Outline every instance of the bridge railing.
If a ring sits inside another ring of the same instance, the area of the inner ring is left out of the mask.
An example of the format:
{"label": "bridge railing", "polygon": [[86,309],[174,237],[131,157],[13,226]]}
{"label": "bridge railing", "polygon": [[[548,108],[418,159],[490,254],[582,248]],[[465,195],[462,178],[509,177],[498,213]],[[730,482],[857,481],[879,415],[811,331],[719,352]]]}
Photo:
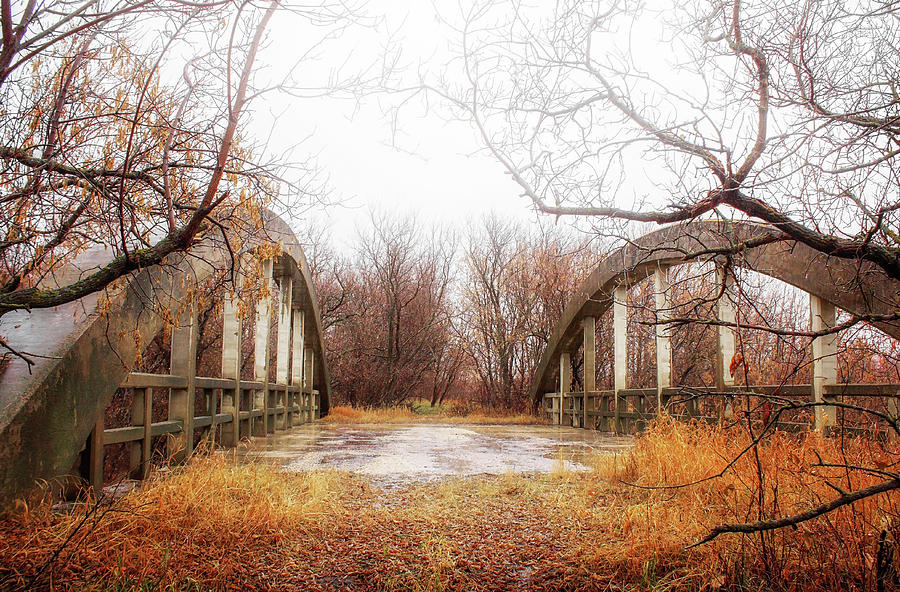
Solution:
{"label": "bridge railing", "polygon": [[[629,242],[603,259],[575,292],[549,339],[535,373],[530,392],[533,401],[544,400],[550,416],[558,423],[585,425],[595,418],[604,430],[612,424],[621,430],[623,422],[640,423],[664,404],[671,415],[682,416],[708,415],[709,402],[696,400],[700,394],[716,402],[727,418],[729,395],[748,390],[789,398],[796,396],[811,404],[804,408],[779,409],[777,418],[790,422],[811,419],[814,429],[825,432],[855,424],[866,424],[866,408],[853,409],[846,404],[864,396],[886,397],[885,401],[867,401],[866,406],[887,411],[886,417],[898,417],[897,384],[873,385],[839,384],[840,333],[839,310],[860,318],[891,319],[900,306],[900,283],[877,268],[859,260],[831,257],[794,241],[773,241],[769,225],[735,221],[699,220],[667,226]],[[738,269],[766,275],[807,293],[809,300],[808,361],[793,372],[809,371],[809,385],[794,387],[741,387],[748,373],[742,371],[741,331],[763,329],[742,323],[739,305],[744,297],[735,274]],[[676,384],[673,372],[673,333],[704,308],[696,306],[700,301],[709,305],[709,327],[714,327],[711,381],[716,389],[698,389]],[[639,322],[654,325],[656,389],[629,389],[631,371],[629,316],[631,310],[646,311]],[[715,274],[715,289],[701,301],[698,294],[689,294],[692,310],[681,317],[682,304],[673,299],[670,270],[676,266],[700,264]],[[611,341],[607,356],[614,392],[597,389],[597,320],[611,311],[611,326],[603,331],[603,338]],[[872,320],[872,326],[895,339],[900,339],[900,322]],[[632,288],[642,282],[653,282],[647,299],[629,303]],[[578,389],[589,395],[570,393]]]}
{"label": "bridge railing", "polygon": [[193,433],[189,438],[185,433],[185,422],[182,418],[152,421],[152,402],[154,389],[184,388],[186,381],[183,377],[138,373],[131,373],[121,388],[132,390],[130,425],[106,429],[102,415],[91,433],[85,451],[89,480],[92,487],[101,488],[105,480],[104,464],[106,447],[121,444],[128,445],[128,476],[133,479],[146,479],[149,474],[154,438],[170,435],[173,439],[171,454],[179,454],[187,442],[197,440],[212,445],[235,447],[241,439],[253,435],[262,436],[264,430],[266,435],[318,419],[320,407],[318,391],[304,392],[300,386],[268,383],[270,398],[268,407],[254,407],[252,394],[266,388],[262,382],[241,380],[237,423],[230,402],[235,392],[234,381],[219,378],[197,377],[195,381],[195,403],[192,408],[200,407],[202,411],[191,416],[189,423]]}
{"label": "bridge railing", "polygon": [[[166,436],[166,460],[180,463],[192,454],[196,445],[236,447],[243,437],[260,438],[319,418],[322,399],[313,379],[317,353],[311,345],[309,331],[314,321],[303,308],[299,290],[294,290],[293,262],[276,264],[274,259],[260,261],[262,288],[257,299],[253,341],[253,381],[240,378],[244,363],[242,352],[242,322],[236,294],[224,294],[222,306],[222,378],[196,376],[199,324],[194,306],[189,303],[171,332],[170,374],[129,373],[119,389],[126,391],[119,399],[131,404],[125,426],[112,427],[104,426],[105,414],[101,413],[83,449],[78,473],[98,492],[108,475],[104,468],[107,447],[117,445],[126,447],[127,473],[131,478],[144,479],[149,473],[155,438]],[[154,422],[161,414],[153,408],[154,392],[157,401],[166,400],[165,418]],[[273,340],[269,330],[277,323],[277,338]]]}
{"label": "bridge railing", "polygon": [[[565,392],[561,393],[546,393],[543,398],[542,411],[553,424],[620,433],[635,433],[641,430],[664,409],[666,414],[677,419],[703,421],[713,424],[721,422],[729,413],[728,406],[734,397],[742,393],[761,396],[770,396],[802,402],[815,400],[813,385],[782,385],[736,386],[723,393],[712,387],[670,387],[659,390],[655,388]],[[840,384],[825,385],[824,392],[831,401],[838,401],[840,397],[869,398],[884,399],[889,413],[897,416],[900,411],[900,383]],[[815,418],[811,417],[798,417],[790,416],[779,422],[778,428],[793,430],[814,427]],[[866,431],[858,425],[843,425],[852,431]]]}

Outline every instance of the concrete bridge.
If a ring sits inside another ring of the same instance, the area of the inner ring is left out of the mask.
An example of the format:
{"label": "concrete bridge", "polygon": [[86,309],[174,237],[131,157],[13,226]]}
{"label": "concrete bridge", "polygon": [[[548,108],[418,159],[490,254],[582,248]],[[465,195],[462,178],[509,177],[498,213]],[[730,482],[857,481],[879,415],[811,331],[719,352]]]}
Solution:
{"label": "concrete bridge", "polygon": [[[890,317],[900,310],[900,283],[865,262],[827,256],[795,241],[783,240],[768,226],[745,222],[696,221],[667,227],[637,239],[603,260],[577,291],[567,307],[544,352],[532,384],[532,396],[555,423],[613,431],[634,431],[663,409],[678,417],[700,417],[697,402],[701,395],[718,393],[724,404],[717,406],[727,414],[727,403],[736,393],[749,392],[787,397],[808,397],[815,412],[814,426],[822,431],[837,423],[836,407],[828,404],[844,397],[886,397],[886,411],[894,418],[900,416],[900,384],[839,384],[837,380],[837,332],[813,338],[810,385],[737,385],[728,368],[736,352],[735,311],[732,295],[735,267],[748,269],[783,281],[810,294],[810,331],[821,332],[836,326],[836,307],[863,318]],[[716,262],[716,281],[720,287],[715,304],[717,315],[716,382],[714,386],[674,385],[671,378],[672,358],[669,321],[671,313],[669,271],[672,267],[699,261]],[[652,277],[655,303],[656,388],[630,389],[627,384],[627,340],[628,288]],[[611,308],[613,317],[613,390],[596,390],[596,321]],[[579,381],[584,390],[573,391],[572,356],[582,349],[584,371]],[[871,323],[895,339],[900,339],[900,321]]]}
{"label": "concrete bridge", "polygon": [[[34,366],[10,357],[0,375],[0,500],[7,504],[40,482],[81,478],[97,488],[104,483],[104,453],[107,446],[126,445],[129,473],[135,478],[147,477],[154,438],[167,435],[170,458],[184,460],[199,440],[233,448],[244,436],[262,437],[327,414],[330,402],[329,381],[316,296],[302,248],[285,222],[269,214],[257,238],[229,239],[210,236],[188,253],[169,258],[165,264],[136,273],[118,289],[57,308],[9,313],[2,318],[0,331],[13,347],[33,354]],[[900,307],[900,284],[873,266],[831,257],[773,235],[770,227],[748,223],[697,221],[665,228],[637,239],[601,262],[568,305],[537,369],[531,392],[554,423],[622,432],[637,429],[662,409],[681,417],[700,417],[695,395],[710,394],[726,400],[738,392],[775,393],[816,401],[814,425],[823,431],[837,422],[835,404],[842,396],[886,398],[889,412],[897,417],[900,384],[838,384],[836,332],[813,339],[810,385],[737,385],[727,368],[735,353],[733,267],[742,267],[777,278],[809,293],[812,331],[835,327],[837,307],[859,316],[890,318]],[[715,304],[719,321],[715,386],[705,387],[671,384],[669,268],[697,261],[715,262],[720,293]],[[657,384],[653,389],[627,389],[626,334],[628,288],[651,277],[655,285]],[[199,336],[195,294],[219,270],[236,268],[235,277],[215,291],[222,300],[221,374],[216,377],[198,376],[196,365]],[[258,293],[254,327],[252,380],[241,379],[242,318],[237,292],[244,276],[253,276]],[[614,390],[596,389],[596,321],[611,308],[613,316]],[[146,346],[166,326],[172,327],[169,373],[159,375],[133,372]],[[62,286],[107,260],[109,253],[90,252],[48,281]],[[115,393],[123,388],[131,395],[128,426],[104,426],[104,415]],[[153,421],[153,390],[169,393],[165,419]],[[583,351],[582,391],[573,391],[572,356]],[[900,321],[873,322],[894,339],[900,338]],[[273,315],[278,326],[275,347],[269,328]]]}
{"label": "concrete bridge", "polygon": [[[148,474],[152,438],[169,434],[169,456],[177,461],[187,457],[198,439],[233,448],[244,436],[262,437],[327,413],[330,399],[328,370],[323,353],[322,326],[315,291],[302,248],[286,222],[270,214],[252,236],[209,236],[188,253],[171,257],[162,265],[137,272],[118,289],[52,309],[11,312],[0,320],[0,332],[14,348],[29,352],[35,364],[31,368],[21,359],[11,357],[0,371],[0,502],[6,504],[28,492],[37,482],[61,482],[79,476],[97,488],[104,482],[104,448],[110,444],[127,444],[130,475],[142,479]],[[221,376],[215,377],[196,376],[197,345],[200,338],[195,296],[202,285],[233,266],[236,271],[232,281],[217,287],[215,297],[222,298]],[[241,380],[242,317],[236,288],[251,274],[259,290],[254,323],[253,380]],[[169,373],[153,374],[132,372],[145,348],[166,325],[172,327]],[[87,253],[47,282],[62,286],[109,259],[109,253],[99,250]],[[131,391],[130,425],[108,429],[103,423],[106,410],[118,389]],[[153,389],[168,389],[166,419],[153,422]],[[271,347],[270,317],[277,317],[277,345]],[[270,381],[270,366],[275,365],[275,382]]]}

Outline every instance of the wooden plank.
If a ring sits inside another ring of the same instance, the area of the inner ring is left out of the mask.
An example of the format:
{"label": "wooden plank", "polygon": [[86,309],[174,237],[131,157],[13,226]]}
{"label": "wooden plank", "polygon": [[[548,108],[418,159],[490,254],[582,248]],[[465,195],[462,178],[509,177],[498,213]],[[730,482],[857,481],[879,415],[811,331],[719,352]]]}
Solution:
{"label": "wooden plank", "polygon": [[212,425],[212,416],[208,415],[202,416],[195,416],[194,419],[193,426],[195,429],[210,426]]}
{"label": "wooden plank", "polygon": [[174,376],[170,374],[156,374],[131,372],[127,377],[120,387],[125,388],[186,388],[188,382],[186,377],[180,376]]}
{"label": "wooden plank", "polygon": [[[127,427],[105,429],[103,432],[103,442],[106,445],[137,441],[144,439],[145,435],[145,426],[129,426]],[[174,421],[170,420],[166,421],[152,423],[149,427],[149,437],[153,437],[171,433],[177,433],[182,432],[183,427],[180,421]],[[147,454],[149,458],[149,446],[148,446]]]}
{"label": "wooden plank", "polygon": [[[772,395],[776,393],[785,396],[809,396],[811,392],[811,385],[805,384],[799,385],[763,385],[737,386],[729,387],[727,392],[732,393],[736,392],[740,393],[744,393],[748,392],[766,395]],[[697,386],[685,386],[683,387],[670,387],[663,390],[664,396],[670,397],[679,395],[714,396],[722,394],[713,387]],[[632,390],[644,390],[642,389],[629,389]]]}
{"label": "wooden plank", "polygon": [[843,384],[825,385],[824,392],[830,396],[858,396],[881,397],[893,397],[900,396],[900,384],[892,383],[861,383],[859,384]]}
{"label": "wooden plank", "polygon": [[630,389],[623,389],[618,392],[619,397],[640,397],[653,396],[657,394],[657,389],[653,388],[647,389],[642,389],[632,388]]}
{"label": "wooden plank", "polygon": [[198,377],[194,379],[196,388],[217,389],[233,389],[235,385],[235,381],[232,379],[227,379],[208,377]]}

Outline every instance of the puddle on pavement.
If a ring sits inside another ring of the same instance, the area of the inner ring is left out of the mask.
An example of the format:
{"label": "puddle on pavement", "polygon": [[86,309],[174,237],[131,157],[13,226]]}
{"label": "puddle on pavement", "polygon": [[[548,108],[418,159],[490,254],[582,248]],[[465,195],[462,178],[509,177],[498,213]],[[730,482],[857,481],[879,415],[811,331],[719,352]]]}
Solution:
{"label": "puddle on pavement", "polygon": [[572,428],[534,425],[518,426],[427,424],[332,424],[317,423],[300,426],[255,442],[239,454],[243,459],[277,463],[290,472],[329,468],[363,474],[382,486],[401,485],[453,476],[513,473],[547,473],[559,467],[560,460],[570,471],[588,470],[583,461],[592,453],[620,453],[631,446],[631,438]]}

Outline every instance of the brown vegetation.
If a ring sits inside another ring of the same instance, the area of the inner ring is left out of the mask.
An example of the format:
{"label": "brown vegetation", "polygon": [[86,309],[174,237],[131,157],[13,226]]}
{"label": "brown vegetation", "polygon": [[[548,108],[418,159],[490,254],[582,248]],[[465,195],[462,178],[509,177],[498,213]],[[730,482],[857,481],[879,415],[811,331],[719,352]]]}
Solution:
{"label": "brown vegetation", "polygon": [[546,418],[524,413],[518,413],[507,408],[489,407],[465,403],[451,402],[443,406],[433,407],[426,405],[411,405],[403,407],[379,407],[358,408],[347,406],[332,407],[323,421],[333,423],[445,423],[524,425],[549,423]]}
{"label": "brown vegetation", "polygon": [[632,451],[621,458],[598,456],[591,471],[578,474],[560,469],[551,475],[507,475],[416,485],[388,492],[374,488],[358,477],[333,471],[291,474],[260,465],[235,465],[221,457],[199,460],[110,505],[83,505],[70,514],[53,514],[42,502],[22,509],[0,524],[0,574],[7,584],[31,582],[38,588],[126,589],[139,586],[182,589],[431,590],[462,589],[606,590],[611,589],[681,590],[886,590],[897,584],[898,555],[891,550],[900,535],[900,495],[892,491],[786,530],[748,535],[726,535],[700,547],[689,547],[717,523],[788,514],[832,495],[825,478],[837,478],[852,489],[879,479],[862,472],[816,466],[823,462],[874,458],[887,467],[900,462],[896,449],[870,440],[822,439],[815,435],[775,434],[754,456],[744,456],[721,477],[715,478],[747,443],[743,433],[661,420],[637,440]]}
{"label": "brown vegetation", "polygon": [[587,238],[553,229],[532,230],[488,216],[468,229],[462,242],[448,230],[424,229],[412,218],[374,213],[371,232],[358,235],[352,256],[340,256],[321,235],[312,238],[310,265],[321,302],[327,353],[337,402],[355,406],[395,406],[423,398],[435,405],[454,399],[474,402],[482,406],[524,411],[532,406],[526,391],[542,352],[569,298],[597,258]]}

